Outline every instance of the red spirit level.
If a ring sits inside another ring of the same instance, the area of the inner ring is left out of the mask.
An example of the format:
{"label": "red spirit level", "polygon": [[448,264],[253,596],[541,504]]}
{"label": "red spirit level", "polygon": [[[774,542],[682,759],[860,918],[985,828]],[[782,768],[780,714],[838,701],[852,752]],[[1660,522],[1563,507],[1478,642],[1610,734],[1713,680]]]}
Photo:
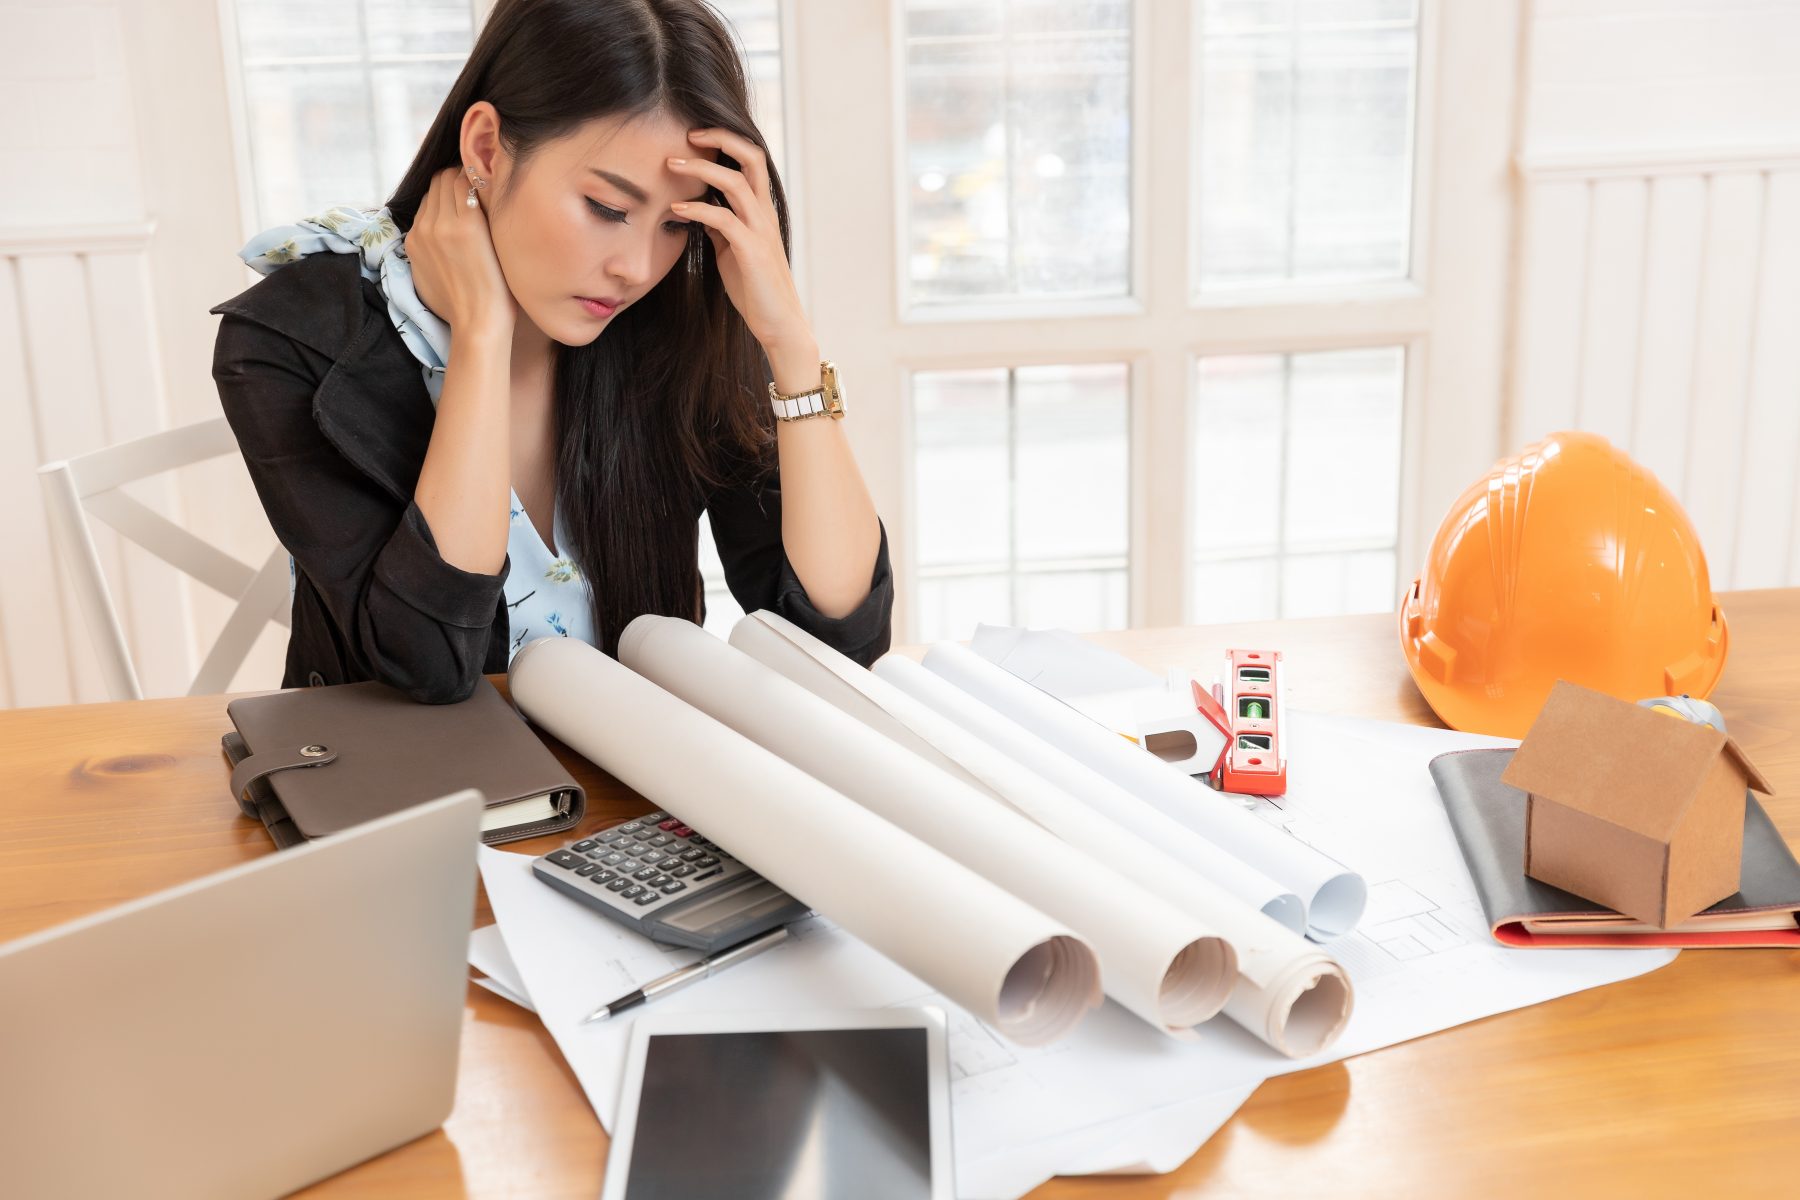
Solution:
{"label": "red spirit level", "polygon": [[1258,795],[1278,795],[1286,793],[1286,752],[1281,740],[1280,653],[1273,650],[1228,650],[1227,656],[1228,675],[1208,693],[1196,680],[1192,685],[1195,707],[1226,736],[1225,745],[1206,780],[1225,792]]}

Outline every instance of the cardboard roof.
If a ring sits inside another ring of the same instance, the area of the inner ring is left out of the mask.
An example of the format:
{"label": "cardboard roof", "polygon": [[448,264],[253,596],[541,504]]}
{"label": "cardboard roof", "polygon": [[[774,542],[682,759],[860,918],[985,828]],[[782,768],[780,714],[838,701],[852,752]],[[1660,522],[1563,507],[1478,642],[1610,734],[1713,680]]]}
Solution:
{"label": "cardboard roof", "polygon": [[1672,718],[1566,681],[1559,681],[1502,777],[1510,785],[1594,815],[1622,827],[1665,841],[1674,831],[1722,750],[1743,774],[1749,787],[1768,795],[1769,784],[1733,740],[1710,727]]}

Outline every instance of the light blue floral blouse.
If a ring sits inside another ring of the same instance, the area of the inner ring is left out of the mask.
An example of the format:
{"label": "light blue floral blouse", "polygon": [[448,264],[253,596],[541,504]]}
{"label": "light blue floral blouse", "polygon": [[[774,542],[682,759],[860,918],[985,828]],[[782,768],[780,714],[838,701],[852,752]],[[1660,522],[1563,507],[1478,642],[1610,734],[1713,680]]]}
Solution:
{"label": "light blue floral blouse", "polygon": [[[249,266],[264,274],[316,251],[360,254],[362,275],[376,284],[388,302],[389,316],[408,348],[419,361],[432,404],[438,403],[450,347],[450,327],[421,302],[414,287],[402,235],[384,207],[371,210],[336,204],[296,224],[274,227],[255,235],[238,253]],[[503,587],[510,625],[509,658],[530,641],[541,636],[570,636],[597,645],[585,581],[576,562],[545,544],[514,490],[509,489],[508,573]],[[553,514],[552,543],[557,542],[566,524],[559,509]],[[290,594],[296,580],[290,557]]]}

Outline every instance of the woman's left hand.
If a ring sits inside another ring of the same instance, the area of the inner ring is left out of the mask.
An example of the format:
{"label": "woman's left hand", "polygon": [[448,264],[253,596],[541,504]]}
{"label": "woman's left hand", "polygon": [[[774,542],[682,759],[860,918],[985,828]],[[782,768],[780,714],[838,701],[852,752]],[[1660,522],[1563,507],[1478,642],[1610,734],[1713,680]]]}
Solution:
{"label": "woman's left hand", "polygon": [[758,145],[727,129],[690,129],[689,140],[698,148],[720,150],[741,165],[738,170],[705,158],[669,159],[669,170],[704,181],[724,196],[730,207],[701,201],[672,205],[676,215],[702,224],[713,246],[726,293],[765,350],[809,341],[812,337],[783,246],[764,152]]}

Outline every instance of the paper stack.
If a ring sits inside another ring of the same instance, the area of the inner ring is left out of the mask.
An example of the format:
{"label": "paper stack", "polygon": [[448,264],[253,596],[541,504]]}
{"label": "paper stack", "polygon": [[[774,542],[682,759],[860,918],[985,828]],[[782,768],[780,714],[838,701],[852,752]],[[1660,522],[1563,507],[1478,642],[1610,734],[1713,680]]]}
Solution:
{"label": "paper stack", "polygon": [[[788,945],[658,1005],[714,1009],[942,1004],[951,1012],[958,1194],[1011,1198],[1056,1173],[1168,1169],[1185,1159],[1265,1077],[1648,970],[1669,960],[1669,952],[1570,954],[1522,963],[1492,946],[1424,764],[1438,750],[1494,740],[1292,713],[1293,778],[1310,782],[1250,813],[961,647],[935,647],[923,667],[892,655],[867,672],[770,612],[747,615],[726,644],[685,621],[642,616],[624,631],[617,663],[581,642],[545,638],[514,658],[512,694],[527,716],[661,807],[704,832],[819,912]],[[476,948],[490,976],[536,1008],[610,1128],[629,1021],[580,1026],[585,1012],[689,957],[650,944],[534,881],[527,857],[486,850],[481,866],[506,945]]]}

